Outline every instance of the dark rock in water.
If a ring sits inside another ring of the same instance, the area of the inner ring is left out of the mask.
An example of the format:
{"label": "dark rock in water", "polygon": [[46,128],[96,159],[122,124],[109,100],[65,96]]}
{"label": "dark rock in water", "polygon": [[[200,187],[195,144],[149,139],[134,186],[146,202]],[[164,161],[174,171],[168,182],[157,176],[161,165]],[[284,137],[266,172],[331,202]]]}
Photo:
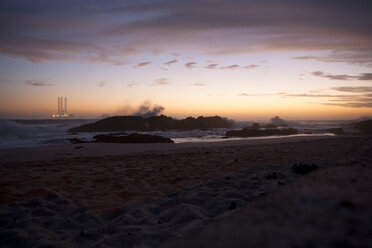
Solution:
{"label": "dark rock in water", "polygon": [[168,130],[187,130],[202,129],[200,130],[215,128],[228,128],[232,126],[232,122],[224,118],[218,116],[210,117],[203,117],[201,116],[197,118],[189,117],[185,119],[181,120],[177,120],[170,117],[163,115],[158,116],[153,116],[148,118],[144,118],[140,116],[116,116],[103,119],[96,122],[69,129],[69,132],[101,132],[124,131],[136,130],[137,131],[145,131]]}
{"label": "dark rock in water", "polygon": [[226,132],[226,136],[247,137],[256,137],[263,136],[282,135],[289,135],[298,134],[298,130],[292,128],[280,129],[263,129],[265,130],[257,129],[253,129],[249,127],[248,128],[244,128],[241,130],[234,130]]}
{"label": "dark rock in water", "polygon": [[361,121],[360,122],[352,123],[351,126],[359,131],[359,132],[367,134],[372,134],[372,119],[369,120]]}
{"label": "dark rock in water", "polygon": [[261,128],[259,124],[257,123],[253,123],[250,128],[250,129],[254,129],[257,130]]}
{"label": "dark rock in water", "polygon": [[108,134],[101,134],[93,136],[93,140],[94,138],[96,142],[112,142],[110,141],[119,137],[114,135]]}
{"label": "dark rock in water", "polygon": [[314,164],[308,165],[310,164],[296,163],[298,164],[294,164],[291,169],[294,173],[298,174],[305,175],[319,168],[319,166]]}
{"label": "dark rock in water", "polygon": [[343,129],[344,128],[332,128],[325,130],[330,133],[337,134],[335,135],[340,135],[345,133]]}
{"label": "dark rock in water", "polygon": [[249,126],[243,127],[246,129],[258,130],[262,128],[261,127],[258,123],[252,123],[251,126]]}
{"label": "dark rock in water", "polygon": [[143,118],[139,116],[115,116],[96,121],[95,123],[91,123],[83,125],[79,127],[71,128],[68,132],[102,132],[119,131],[134,130],[138,130],[142,131],[147,130],[145,123]]}
{"label": "dark rock in water", "polygon": [[127,136],[119,136],[100,134],[102,135],[97,135],[93,137],[96,141],[96,142],[113,143],[174,143],[174,141],[168,138],[167,138],[160,136],[155,135],[139,134],[135,133]]}
{"label": "dark rock in water", "polygon": [[87,142],[78,138],[70,138],[69,141],[73,144],[87,143]]}
{"label": "dark rock in water", "polygon": [[272,129],[273,128],[277,128],[277,125],[273,124],[267,124],[262,127],[269,129],[268,128]]}
{"label": "dark rock in water", "polygon": [[237,205],[234,201],[232,202],[231,203],[228,209],[228,210],[232,210],[236,208],[237,206]]}

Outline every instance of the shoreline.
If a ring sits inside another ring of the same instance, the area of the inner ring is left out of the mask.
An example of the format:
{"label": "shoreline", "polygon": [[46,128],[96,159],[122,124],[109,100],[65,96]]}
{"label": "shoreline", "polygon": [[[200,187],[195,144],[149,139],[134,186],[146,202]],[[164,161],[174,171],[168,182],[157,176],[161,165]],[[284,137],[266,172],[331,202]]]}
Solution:
{"label": "shoreline", "polygon": [[294,136],[251,138],[221,139],[220,141],[202,142],[188,142],[168,144],[160,143],[125,144],[105,143],[92,143],[70,144],[44,146],[28,147],[8,148],[0,149],[0,155],[1,163],[6,162],[45,160],[54,160],[70,158],[76,156],[111,156],[129,154],[160,152],[178,152],[185,149],[196,148],[231,146],[238,146],[253,145],[270,144],[311,140],[345,137],[354,137],[349,135],[339,136],[327,136],[323,135],[315,136],[301,136],[298,135]]}

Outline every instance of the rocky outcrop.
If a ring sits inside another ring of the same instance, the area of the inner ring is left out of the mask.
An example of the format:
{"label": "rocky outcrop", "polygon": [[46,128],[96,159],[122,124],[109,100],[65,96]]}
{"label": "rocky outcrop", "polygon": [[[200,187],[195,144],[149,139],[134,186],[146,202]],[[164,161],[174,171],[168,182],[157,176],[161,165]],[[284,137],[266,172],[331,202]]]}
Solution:
{"label": "rocky outcrop", "polygon": [[162,137],[163,136],[151,135],[134,133],[126,136],[104,135],[106,134],[97,135],[93,137],[96,141],[96,142],[113,143],[174,143],[174,141],[168,138]]}
{"label": "rocky outcrop", "polygon": [[226,132],[226,136],[241,137],[256,137],[263,136],[282,135],[289,135],[298,134],[298,130],[291,128],[278,129],[276,128],[261,128],[257,123],[253,123],[251,127],[246,127],[241,130],[233,130]]}
{"label": "rocky outcrop", "polygon": [[262,127],[267,128],[269,128],[274,129],[272,128],[277,128],[277,125],[271,124],[267,124]]}
{"label": "rocky outcrop", "polygon": [[105,132],[116,131],[137,130],[142,131],[147,129],[142,117],[138,116],[113,116],[115,117],[110,117],[100,120],[96,121],[96,122],[83,125],[78,127],[72,128],[68,131],[71,132]]}
{"label": "rocky outcrop", "polygon": [[228,128],[232,126],[232,124],[229,120],[222,118],[218,116],[210,117],[201,117],[203,116],[197,118],[189,117],[185,119],[179,120],[168,117],[164,115],[154,116],[148,118],[144,118],[140,116],[116,116],[107,118],[97,121],[94,123],[86,124],[78,127],[72,128],[68,131],[73,133],[80,132],[102,132],[125,131],[135,130],[136,131],[146,131],[169,130],[190,130],[199,129],[224,128]]}
{"label": "rocky outcrop", "polygon": [[253,123],[250,128],[249,126],[248,129],[260,130],[259,129],[261,128],[259,124],[257,123]]}

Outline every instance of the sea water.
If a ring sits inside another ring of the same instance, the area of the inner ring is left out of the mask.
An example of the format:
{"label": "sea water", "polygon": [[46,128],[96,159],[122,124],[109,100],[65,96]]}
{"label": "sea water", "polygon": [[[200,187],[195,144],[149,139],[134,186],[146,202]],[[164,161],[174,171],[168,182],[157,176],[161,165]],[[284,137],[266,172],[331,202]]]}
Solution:
{"label": "sea water", "polygon": [[[78,119],[60,119],[38,120],[6,120],[2,119],[0,122],[0,149],[8,148],[45,146],[66,144],[70,143],[69,139],[76,138],[88,141],[93,141],[93,135],[102,134],[98,132],[92,133],[81,133],[73,134],[68,132],[69,129],[84,124],[93,122],[96,120]],[[209,130],[175,131],[165,131],[139,132],[147,134],[158,135],[172,139],[175,143],[192,142],[213,142],[226,140],[225,134],[229,129],[212,129]],[[294,136],[307,136],[332,135],[326,131],[327,129],[341,126],[345,122],[339,121],[303,121],[299,122],[291,122],[290,126],[297,129],[301,132],[308,133]],[[267,137],[243,138],[245,139],[258,139],[277,138],[282,136],[271,136]],[[228,138],[229,140],[242,139],[242,138]],[[133,133],[139,131],[128,131],[125,133]]]}

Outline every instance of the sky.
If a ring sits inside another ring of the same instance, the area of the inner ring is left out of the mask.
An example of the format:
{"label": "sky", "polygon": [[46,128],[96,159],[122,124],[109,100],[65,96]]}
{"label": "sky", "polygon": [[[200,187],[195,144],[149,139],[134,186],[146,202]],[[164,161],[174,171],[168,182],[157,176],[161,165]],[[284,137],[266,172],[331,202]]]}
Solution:
{"label": "sky", "polygon": [[57,100],[60,96],[68,98],[67,112],[78,118],[96,118],[114,115],[128,115],[138,112],[139,108],[163,110],[163,114],[177,118],[218,115],[239,120],[265,120],[277,115],[286,119],[352,119],[372,115],[372,2],[368,0],[192,0],[107,0],[103,1],[93,0],[1,0],[0,5],[0,118],[47,118],[57,112]]}

